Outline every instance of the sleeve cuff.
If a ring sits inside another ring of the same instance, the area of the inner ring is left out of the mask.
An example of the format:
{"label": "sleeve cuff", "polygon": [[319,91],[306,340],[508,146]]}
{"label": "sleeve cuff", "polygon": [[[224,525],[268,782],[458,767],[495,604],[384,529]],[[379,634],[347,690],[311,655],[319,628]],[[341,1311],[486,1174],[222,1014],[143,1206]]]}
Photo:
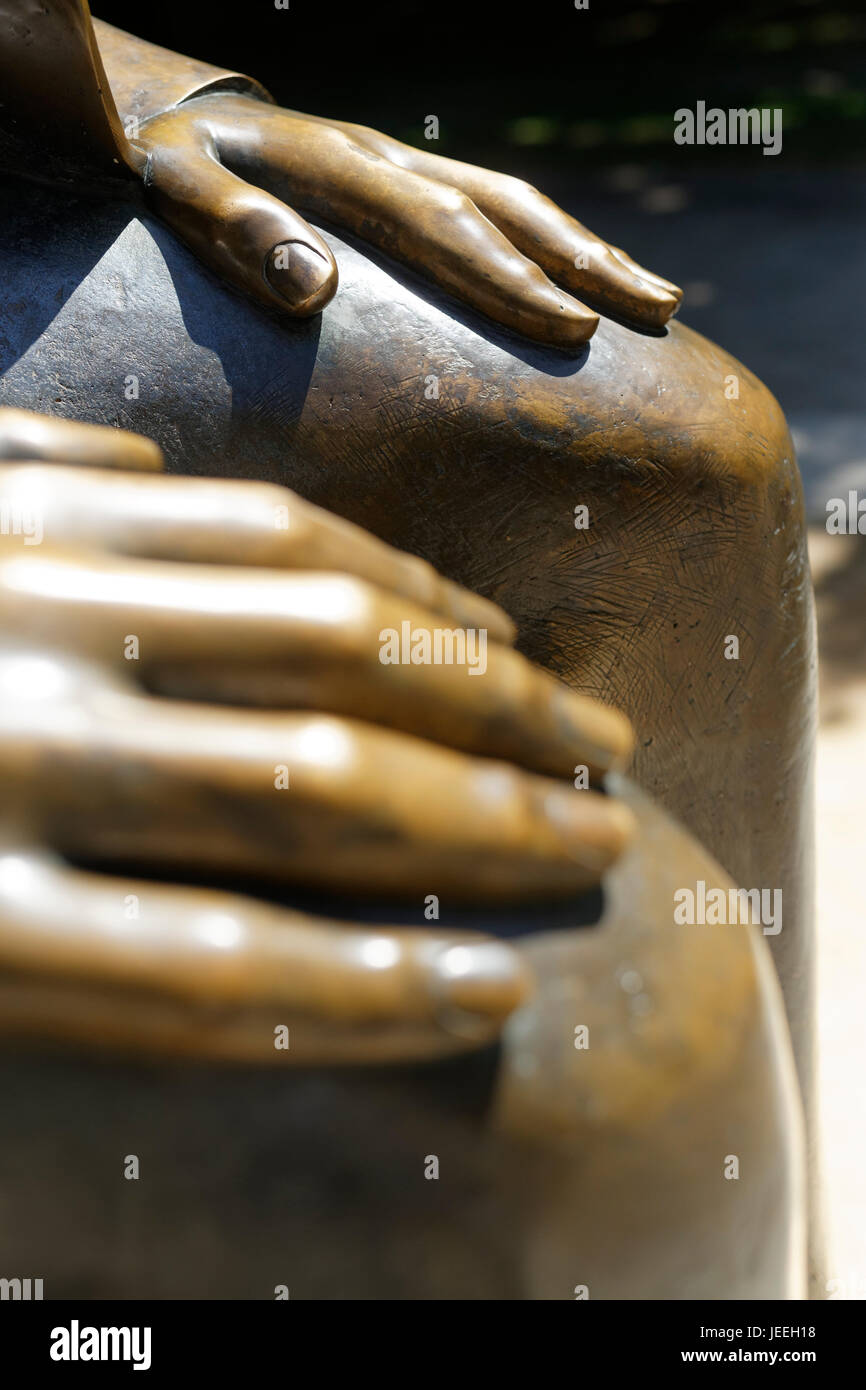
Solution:
{"label": "sleeve cuff", "polygon": [[93,23],[101,57],[120,118],[126,128],[132,119],[142,125],[150,119],[194,97],[210,91],[232,91],[244,93],[268,102],[274,101],[264,87],[252,78],[180,55],[125,33],[102,21],[94,19]]}

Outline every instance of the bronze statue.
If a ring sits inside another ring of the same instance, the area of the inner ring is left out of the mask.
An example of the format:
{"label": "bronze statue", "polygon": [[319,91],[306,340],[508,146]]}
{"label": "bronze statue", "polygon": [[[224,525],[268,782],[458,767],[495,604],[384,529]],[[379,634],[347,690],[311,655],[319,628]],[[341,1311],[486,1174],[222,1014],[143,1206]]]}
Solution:
{"label": "bronze statue", "polygon": [[[288,1178],[318,1192],[313,1216],[292,1210],[265,1231],[247,1192],[217,1166],[202,1190],[219,1201],[220,1296],[271,1296],[265,1268],[284,1274],[296,1296],[535,1297],[801,1297],[803,1261],[801,1117],[781,999],[764,943],[747,926],[724,934],[673,926],[670,909],[683,882],[733,891],[712,859],[624,781],[609,781],[609,798],[553,778],[577,757],[595,777],[629,750],[629,728],[619,715],[566,690],[509,649],[505,615],[367,535],[275,486],[161,476],[157,450],[129,434],[0,410],[0,634],[0,758],[8,796],[0,858],[0,1028],[4,1035],[281,1067],[279,1110],[308,1152]],[[154,1290],[152,1262],[172,1253],[154,1287],[162,1296],[202,1292],[201,1192],[172,1217],[180,1137],[192,1107],[202,1143],[225,1145],[212,1079],[206,1072],[163,1099],[157,1136],[149,1132],[146,1212],[127,1267],[120,1252],[100,1255],[87,1219],[59,1242],[53,1192],[76,1214],[78,1127],[56,1151],[67,1177],[31,1160],[32,1122],[5,1106],[1,1164],[22,1154],[3,1258],[37,1260],[57,1296],[93,1279],[109,1294]],[[435,925],[361,927],[324,916],[320,900],[299,911],[225,892],[158,882],[160,873],[189,876],[209,876],[364,892],[417,904],[434,883],[450,918],[454,901],[488,905],[487,921],[519,933],[519,947]],[[406,620],[417,633],[443,622],[481,623],[495,635],[481,682],[453,665],[393,668],[376,661],[377,636]],[[12,1051],[0,1060],[9,1090],[29,1075],[49,1117],[81,1080],[78,1061]],[[82,1130],[104,1155],[118,1143],[112,1123],[138,1091],[134,1072],[110,1070],[97,1081],[102,1101]],[[347,1205],[327,1175],[336,1145],[368,1185],[396,1193],[401,1219],[376,1228],[381,1195]],[[417,1178],[441,1148],[449,1157],[446,1231]],[[445,1073],[445,1107],[406,1063],[464,1054],[464,1073]],[[258,1087],[248,1076],[232,1102],[251,1152],[274,1135],[248,1107]],[[330,1253],[321,1270],[278,1265],[285,1242]],[[719,1228],[717,1206],[731,1159],[744,1166]],[[474,1060],[515,1008],[495,1059]],[[387,1155],[369,1132],[372,1114],[388,1127]],[[472,1211],[479,1183],[491,1211],[479,1221]],[[348,1241],[357,1272],[337,1272]],[[682,1268],[684,1236],[699,1253]],[[602,877],[602,907],[585,894]],[[131,859],[157,878],[122,872]],[[467,1241],[484,1241],[466,1270]],[[558,921],[542,900],[562,898]],[[507,1238],[492,1234],[507,1212]],[[401,1060],[398,1073],[371,1064]]]}
{"label": "bronze statue", "polygon": [[375,131],[278,109],[257,82],[177,55],[97,21],[91,29],[86,0],[48,0],[43,6],[7,6],[0,45],[6,83],[15,99],[4,125],[13,152],[32,169],[33,128],[60,153],[72,154],[101,173],[133,172],[142,180],[148,202],[207,264],[238,288],[265,304],[301,318],[319,312],[336,292],[338,269],[328,244],[288,203],[297,198],[305,209],[363,236],[371,245],[427,273],[434,282],[500,323],[537,341],[574,351],[592,336],[599,318],[566,292],[586,293],[603,307],[639,324],[659,329],[676,310],[682,292],[593,235],[535,190],[504,176],[416,150]]}
{"label": "bronze statue", "polygon": [[[417,176],[440,178],[440,164],[374,134],[275,112],[238,79],[161,57],[156,91],[151,47],[100,30],[106,67],[120,112],[141,122],[126,159],[113,118],[99,147],[128,172],[87,199],[63,197],[63,238],[45,243],[44,229],[57,224],[58,193],[17,182],[1,305],[7,338],[0,398],[9,405],[138,428],[162,444],[170,470],[271,479],[434,564],[440,572],[498,602],[516,619],[522,651],[585,693],[624,707],[638,732],[632,772],[657,801],[682,819],[741,885],[783,888],[785,929],[770,941],[782,980],[804,1089],[809,1085],[810,780],[815,657],[799,483],[784,420],[770,394],[739,364],[668,318],[679,298],[672,288],[595,245],[532,192],[450,163],[451,193],[402,221],[395,158]],[[365,1071],[365,1081],[331,1082],[357,1144],[365,1103],[418,1134],[435,1114],[438,1133],[476,1136],[458,1183],[466,1194],[483,1180],[495,1209],[519,1213],[500,1278],[484,1260],[477,1277],[499,1295],[572,1296],[568,1273],[581,1249],[597,1296],[798,1295],[799,1132],[783,1034],[761,943],[742,931],[670,930],[670,896],[692,878],[727,883],[710,858],[626,785],[616,786],[639,826],[632,849],[611,866],[624,837],[611,818],[603,908],[569,907],[596,925],[539,933],[543,910],[528,913],[518,955],[535,969],[531,987],[498,945],[497,977],[483,993],[487,1024],[471,1040],[421,1002],[419,1055],[484,1041],[519,997],[526,1000],[507,1027],[479,1129],[459,1113],[460,1072],[443,1111],[417,1081]],[[137,1028],[201,1051],[240,1053],[248,1019],[205,1030],[182,1012],[135,1017],[124,996],[91,986],[80,995],[64,980],[39,1017],[31,1006],[47,980],[9,994],[12,1027],[134,1039]],[[223,173],[215,155],[277,194],[300,188],[302,210],[358,226],[374,190],[378,246],[415,264],[477,310],[573,357],[519,340],[423,291]],[[135,182],[143,173],[144,197],[213,265],[209,228],[216,207],[231,229],[215,268],[273,308],[264,257],[286,245],[290,311],[310,313],[334,290],[330,257],[340,265],[341,289],[320,319],[275,318],[222,290],[147,217]],[[716,1230],[713,1161],[734,1117],[763,1184],[725,1184],[733,1216],[727,1241]],[[163,696],[250,698],[249,673],[225,661],[158,675]],[[496,754],[564,778],[581,758],[541,733],[528,742],[524,717]],[[591,316],[518,254],[529,245],[525,216],[540,219],[543,270],[649,333],[609,319]],[[329,152],[324,185],[283,164],[287,132]],[[60,182],[64,160],[20,110],[6,149],[10,167],[35,138]],[[46,638],[57,641],[64,583],[83,570],[79,557],[57,568],[43,608]],[[385,666],[370,708],[374,722],[394,720],[404,669]],[[292,1122],[308,1125],[321,1082],[293,1072]],[[446,213],[481,249],[451,262],[438,227]],[[416,1296],[447,1296],[455,1259],[434,1261],[429,1283],[415,1274]],[[168,531],[206,547],[217,543],[181,509]],[[76,850],[106,853],[113,827],[89,823]],[[632,1219],[622,1247],[612,1239],[609,1204],[627,1202]],[[57,486],[63,527],[77,514],[78,479]],[[143,802],[120,857],[155,833]],[[587,1021],[606,1046],[581,1058],[573,1032]],[[215,183],[200,204],[189,171],[206,157]],[[466,1205],[454,1199],[451,1239],[464,1259]],[[291,259],[300,242],[327,264],[317,289],[307,276],[316,259]],[[332,1242],[355,1221],[338,1204],[329,1209]],[[455,722],[436,718],[430,701],[431,737],[453,743]],[[683,1273],[682,1231],[707,1230]],[[317,1129],[323,1152],[338,1125],[332,1105]],[[115,574],[115,561],[88,556],[83,574]],[[365,1138],[352,1171],[379,1172]],[[253,127],[266,143],[263,164],[246,154]],[[257,672],[262,703],[274,701],[273,672]],[[89,521],[100,548],[128,541]],[[426,1232],[430,1211],[413,1205],[410,1220]],[[476,722],[462,747],[481,753]],[[64,1086],[45,1063],[39,1084]],[[725,656],[728,635],[739,637],[739,657]],[[264,846],[246,866],[261,875]],[[464,204],[468,190],[490,223]],[[238,201],[213,201],[229,185]]]}

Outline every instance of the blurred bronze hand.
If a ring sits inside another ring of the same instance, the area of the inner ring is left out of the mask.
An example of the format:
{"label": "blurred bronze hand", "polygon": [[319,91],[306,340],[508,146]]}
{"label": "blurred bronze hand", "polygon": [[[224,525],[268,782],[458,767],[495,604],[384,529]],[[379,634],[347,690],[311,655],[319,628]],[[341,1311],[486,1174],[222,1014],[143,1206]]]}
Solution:
{"label": "blurred bronze hand", "polygon": [[[490,1039],[529,987],[520,956],[508,946],[470,933],[349,926],[214,890],[82,873],[69,860],[223,881],[232,875],[393,900],[438,895],[467,902],[494,903],[566,896],[595,883],[629,837],[631,814],[611,799],[572,785],[576,763],[599,773],[630,750],[630,729],[624,717],[571,692],[510,649],[511,623],[497,607],[441,578],[430,567],[276,486],[163,475],[157,446],[127,433],[0,410],[0,763],[7,791],[0,826],[0,965],[20,978],[34,1029],[214,1054],[281,1060],[270,1023],[291,1025],[290,1061],[343,1060],[435,1054]],[[409,623],[413,634],[468,628],[489,634],[485,669],[473,678],[465,665],[382,664],[382,633]],[[106,1023],[106,995],[117,1017]]]}

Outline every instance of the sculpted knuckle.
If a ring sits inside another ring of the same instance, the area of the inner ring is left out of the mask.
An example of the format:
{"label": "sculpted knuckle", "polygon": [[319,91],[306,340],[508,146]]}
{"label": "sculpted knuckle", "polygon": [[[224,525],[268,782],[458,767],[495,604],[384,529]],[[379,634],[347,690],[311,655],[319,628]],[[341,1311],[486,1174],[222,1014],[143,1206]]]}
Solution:
{"label": "sculpted knuckle", "polygon": [[351,575],[331,574],[322,577],[325,593],[327,631],[345,654],[366,658],[375,650],[374,639],[382,620],[375,592],[366,582]]}
{"label": "sculpted knuckle", "polygon": [[475,210],[471,199],[459,190],[450,186],[442,184],[437,186],[434,195],[434,202],[437,208],[451,217],[458,217],[468,215]]}
{"label": "sculpted knuckle", "polygon": [[326,149],[337,155],[346,155],[355,147],[357,142],[348,131],[335,126],[321,127],[320,136]]}
{"label": "sculpted knuckle", "polygon": [[507,176],[505,191],[511,195],[518,202],[531,202],[542,197],[538,189],[526,180],[512,176]]}

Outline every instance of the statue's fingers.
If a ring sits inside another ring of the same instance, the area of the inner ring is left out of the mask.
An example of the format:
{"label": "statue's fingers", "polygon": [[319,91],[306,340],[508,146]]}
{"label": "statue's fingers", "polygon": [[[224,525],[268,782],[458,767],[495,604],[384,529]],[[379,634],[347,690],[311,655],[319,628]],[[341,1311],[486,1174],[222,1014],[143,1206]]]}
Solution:
{"label": "statue's fingers", "polygon": [[681,301],[683,292],[680,288],[661,276],[638,263],[623,249],[608,244],[608,248],[614,256],[641,278],[658,286]]}
{"label": "statue's fingers", "polygon": [[509,1014],[530,992],[530,976],[516,950],[480,934],[356,925],[281,908],[233,894],[81,872],[48,858],[0,852],[0,1030],[149,1050],[276,1063],[356,1063],[446,1054],[492,1040]]}
{"label": "statue's fingers", "polygon": [[126,430],[53,418],[45,415],[4,406],[0,411],[0,460],[40,460],[87,467],[157,472],[163,468],[162,450],[151,440]]}
{"label": "statue's fingers", "polygon": [[677,286],[640,266],[632,258],[609,245],[559,208],[555,203],[522,180],[411,147],[369,128],[340,125],[340,129],[398,166],[459,189],[500,229],[515,247],[540,265],[555,282],[593,301],[597,306],[650,327],[660,328],[675,313],[683,294]]}
{"label": "statue's fingers", "polygon": [[164,694],[231,703],[318,710],[352,716],[483,755],[506,758],[534,770],[571,779],[576,764],[586,764],[592,773],[606,770],[630,753],[632,734],[625,716],[569,689],[510,648],[490,641],[485,630],[446,627],[425,609],[349,576],[319,572],[284,572],[46,552],[36,560],[17,554],[0,563],[0,622],[8,638],[99,660]]}
{"label": "statue's fingers", "polygon": [[443,577],[428,562],[387,545],[368,532],[279,486],[242,481],[161,475],[146,478],[40,464],[0,464],[0,498],[12,515],[29,518],[41,541],[65,545],[84,545],[147,558],[338,572],[354,575],[409,599],[464,626],[484,627],[495,640],[512,642],[515,625],[498,606]]}
{"label": "statue's fingers", "polygon": [[[383,251],[421,271],[445,289],[495,321],[534,340],[570,351],[579,351],[596,329],[598,316],[553,284],[535,261],[522,254],[462,191],[381,158],[333,125],[310,120],[239,97],[236,107],[239,119],[230,120],[214,106],[207,120],[221,155],[231,167],[302,208],[352,230]],[[205,100],[198,104],[201,119],[211,110]]]}
{"label": "statue's fingers", "polygon": [[335,294],[339,277],[333,255],[321,236],[300,216],[276,198],[236,176],[223,166],[199,129],[170,117],[160,118],[147,127],[147,140],[152,143],[146,183],[150,204],[207,265],[240,290],[267,305],[299,318],[317,314]]}
{"label": "statue's fingers", "polygon": [[468,171],[466,188],[474,188],[483,211],[524,254],[535,259],[555,282],[584,297],[601,310],[648,328],[660,329],[676,313],[683,295],[678,287],[645,274],[640,266],[617,257],[605,242],[531,186],[519,180],[463,165]]}
{"label": "statue's fingers", "polygon": [[7,794],[35,839],[76,860],[138,864],[184,877],[215,874],[422,902],[430,892],[469,903],[563,898],[593,885],[622,849],[632,830],[631,815],[610,798],[374,726],[319,714],[255,712],[100,690],[70,707],[45,708],[39,701],[1,714],[0,762]]}

